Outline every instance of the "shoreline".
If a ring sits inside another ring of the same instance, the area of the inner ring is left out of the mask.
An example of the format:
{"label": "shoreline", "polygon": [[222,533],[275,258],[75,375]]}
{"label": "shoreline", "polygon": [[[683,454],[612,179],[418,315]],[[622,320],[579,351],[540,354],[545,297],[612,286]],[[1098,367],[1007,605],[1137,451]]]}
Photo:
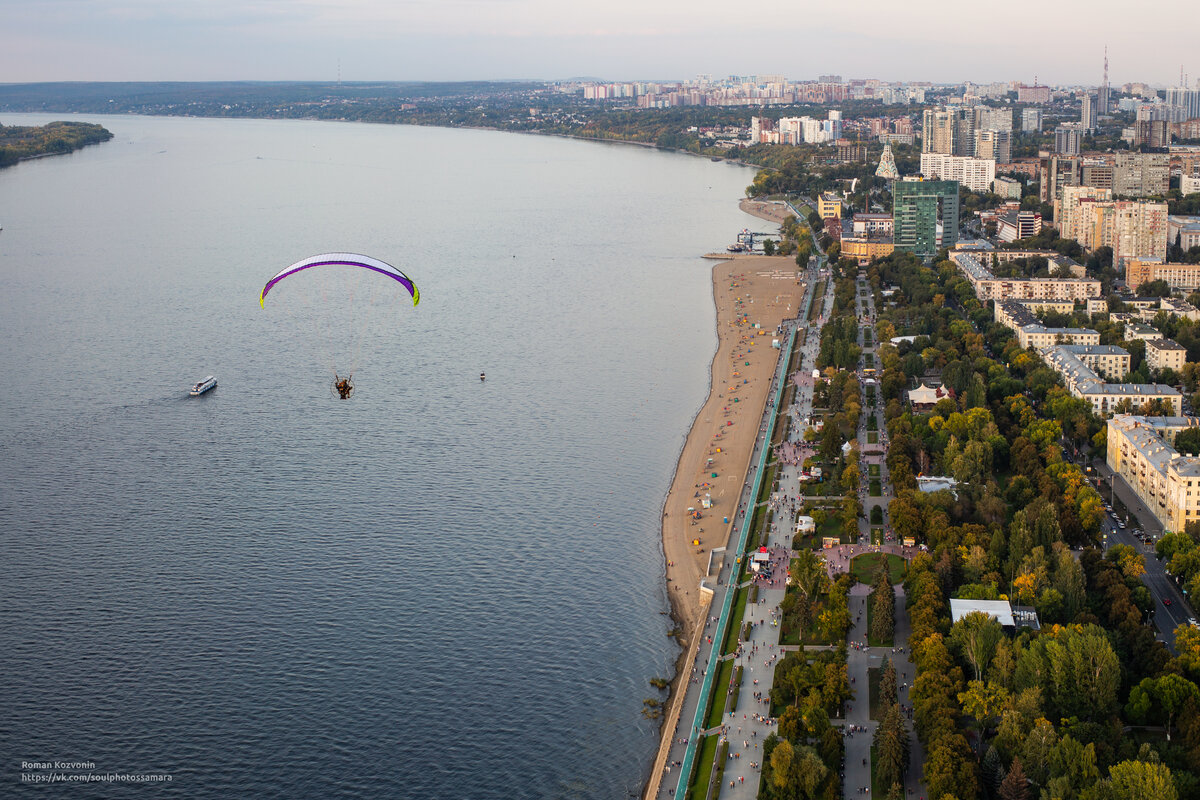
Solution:
{"label": "shoreline", "polygon": [[[747,479],[763,413],[780,351],[772,346],[776,327],[797,314],[806,288],[791,257],[731,253],[713,265],[712,277],[718,344],[709,368],[709,394],[695,415],[680,452],[672,482],[663,503],[662,532],[666,585],[671,615],[681,647],[666,704],[660,742],[644,796],[653,798],[658,789],[686,695],[712,592],[701,583],[707,578],[712,548],[728,547],[737,515],[737,505]],[[716,570],[732,556],[727,552],[713,562]],[[711,499],[712,507],[704,510],[702,500]],[[702,516],[694,520],[690,508]]]}

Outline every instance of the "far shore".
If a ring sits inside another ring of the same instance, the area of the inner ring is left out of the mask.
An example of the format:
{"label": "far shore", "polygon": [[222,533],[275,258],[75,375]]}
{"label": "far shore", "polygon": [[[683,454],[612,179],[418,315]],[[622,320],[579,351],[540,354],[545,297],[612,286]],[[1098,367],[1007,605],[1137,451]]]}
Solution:
{"label": "far shore", "polygon": [[[645,796],[653,797],[663,773],[664,761],[675,731],[711,599],[711,591],[701,590],[701,581],[706,578],[711,550],[729,544],[736,514],[780,350],[771,345],[781,321],[795,317],[805,290],[792,257],[732,254],[713,266],[713,294],[717,312],[718,347],[710,367],[710,393],[694,420],[681,451],[672,485],[664,503],[662,532],[668,594],[683,650],[666,709],[660,748]],[[711,508],[703,509],[703,501],[711,501]]]}

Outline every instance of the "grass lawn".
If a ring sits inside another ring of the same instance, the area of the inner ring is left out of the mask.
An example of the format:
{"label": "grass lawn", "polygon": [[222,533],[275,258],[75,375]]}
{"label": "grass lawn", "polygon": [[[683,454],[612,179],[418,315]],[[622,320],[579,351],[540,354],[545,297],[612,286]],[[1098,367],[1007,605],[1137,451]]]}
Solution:
{"label": "grass lawn", "polygon": [[[902,582],[906,574],[906,560],[899,556],[882,553],[867,553],[856,557],[851,560],[850,571],[859,582],[870,585],[875,572],[885,560],[888,566],[891,584],[897,584]],[[874,529],[871,536],[874,537]]]}
{"label": "grass lawn", "polygon": [[840,536],[842,532],[842,526],[840,518],[831,512],[828,517],[816,531],[816,535],[818,541],[827,536],[831,537]]}
{"label": "grass lawn", "polygon": [[689,786],[689,795],[693,797],[706,797],[708,786],[711,779],[712,768],[716,757],[719,735],[714,734],[706,737],[697,752],[697,767],[695,771],[695,778]]}
{"label": "grass lawn", "polygon": [[879,688],[882,671],[882,667],[868,668],[869,700],[869,719],[877,721],[881,719],[880,698],[880,692]]}
{"label": "grass lawn", "polygon": [[725,640],[722,645],[721,655],[725,655],[734,651],[737,647],[738,639],[747,601],[748,589],[744,587],[739,589],[732,605],[730,618]]}
{"label": "grass lawn", "polygon": [[870,543],[877,545],[882,545],[884,536],[882,528],[871,528]]}
{"label": "grass lawn", "polygon": [[878,433],[874,431],[867,432],[867,442],[870,444],[878,444]]}
{"label": "grass lawn", "polygon": [[880,464],[868,464],[868,473],[869,477],[876,478],[880,476]]}
{"label": "grass lawn", "polygon": [[729,688],[734,666],[735,659],[727,659],[721,662],[719,672],[712,686],[712,701],[705,727],[710,728],[722,725]]}
{"label": "grass lawn", "polygon": [[869,496],[876,497],[881,496],[881,483],[879,479],[871,479],[869,482]]}

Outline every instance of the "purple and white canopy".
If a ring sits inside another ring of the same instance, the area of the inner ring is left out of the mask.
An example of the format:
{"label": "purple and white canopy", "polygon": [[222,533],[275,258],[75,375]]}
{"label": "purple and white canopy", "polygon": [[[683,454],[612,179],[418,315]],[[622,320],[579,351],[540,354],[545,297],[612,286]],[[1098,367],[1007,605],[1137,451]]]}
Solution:
{"label": "purple and white canopy", "polygon": [[400,270],[384,262],[369,256],[350,253],[326,253],[313,256],[292,264],[269,279],[260,293],[260,306],[265,307],[265,298],[274,285],[288,276],[310,268],[319,267],[349,267],[373,270],[399,282],[410,292],[415,307],[419,302],[420,294],[414,283]]}

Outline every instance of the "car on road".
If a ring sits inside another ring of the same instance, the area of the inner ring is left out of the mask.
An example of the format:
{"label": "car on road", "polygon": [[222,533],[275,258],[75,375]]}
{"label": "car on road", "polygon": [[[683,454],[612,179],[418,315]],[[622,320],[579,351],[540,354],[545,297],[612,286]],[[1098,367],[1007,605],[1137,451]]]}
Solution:
{"label": "car on road", "polygon": [[1195,627],[1200,627],[1200,625],[1194,617],[1189,617],[1188,620],[1189,624]]}
{"label": "car on road", "polygon": [[1172,603],[1171,599],[1169,598],[1164,598],[1162,601],[1164,606],[1168,606],[1169,607]]}

